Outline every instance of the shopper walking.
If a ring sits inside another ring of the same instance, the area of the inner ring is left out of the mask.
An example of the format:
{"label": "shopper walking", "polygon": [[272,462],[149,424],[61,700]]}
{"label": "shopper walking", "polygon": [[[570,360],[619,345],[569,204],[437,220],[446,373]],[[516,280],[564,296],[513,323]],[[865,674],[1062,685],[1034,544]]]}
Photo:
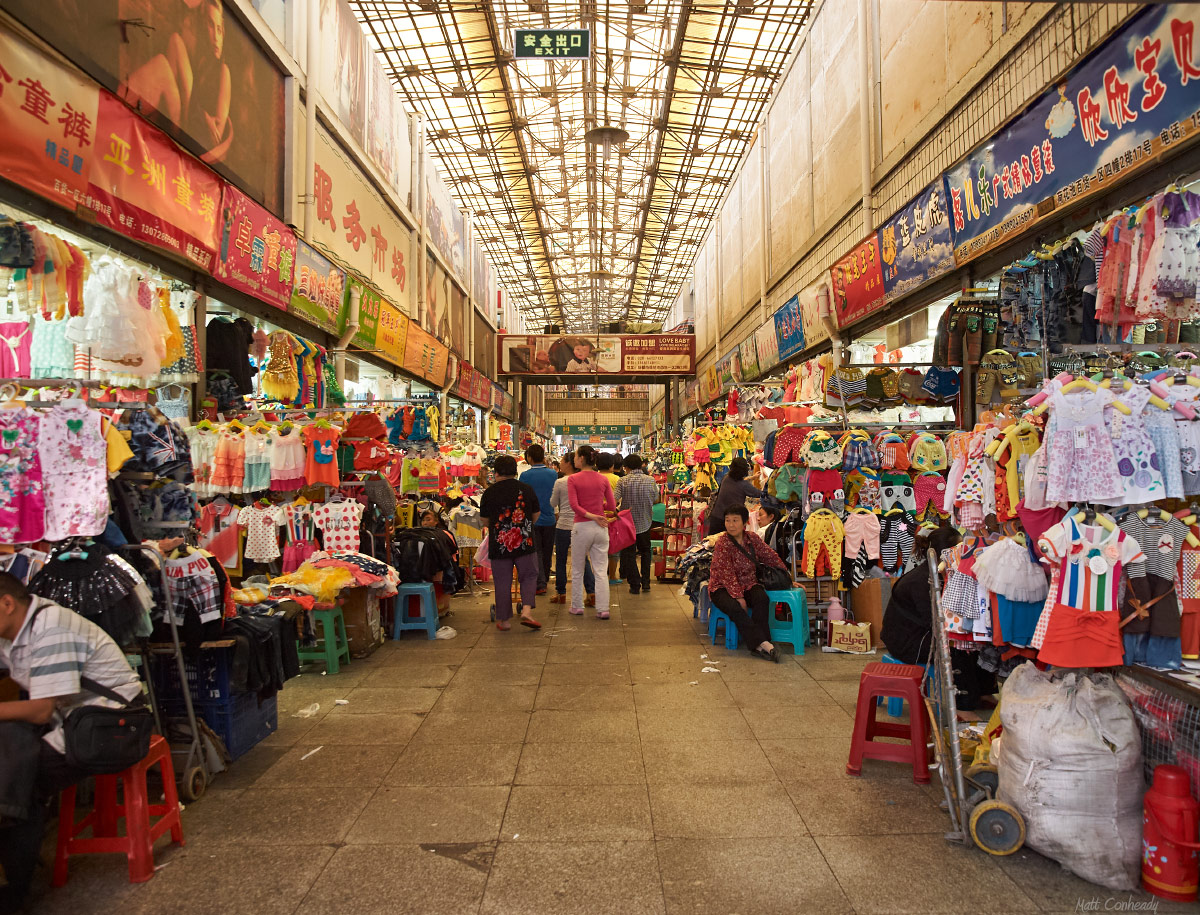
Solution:
{"label": "shopper walking", "polygon": [[[608,481],[614,492],[620,478],[613,471],[614,465],[619,463],[612,452],[595,452],[595,463],[598,474]],[[618,557],[610,556],[607,563],[606,568],[608,579],[610,585],[618,585],[623,582],[619,575]]]}
{"label": "shopper walking", "polygon": [[538,562],[533,534],[534,525],[540,513],[540,504],[534,491],[529,485],[518,480],[516,459],[509,455],[500,455],[495,459],[494,470],[497,479],[483,494],[480,504],[480,513],[488,522],[488,556],[492,564],[495,586],[497,629],[510,630],[512,613],[512,578],[515,567],[519,582],[522,602],[520,624],[536,630],[542,625],[531,616],[535,606]]}
{"label": "shopper walking", "polygon": [[728,472],[719,487],[710,509],[707,524],[709,537],[725,530],[724,520],[727,509],[739,505],[744,506],[746,498],[761,499],[763,493],[746,480],[749,472],[749,463],[743,458],[734,458],[731,462]]}
{"label": "shopper walking", "polygon": [[[585,444],[576,451],[575,464],[579,472],[568,478],[568,498],[575,516],[571,539],[572,559],[572,598],[570,613],[577,616],[583,613],[584,570],[586,561],[590,560],[593,569],[605,570],[608,560],[609,520],[605,513],[615,511],[615,502],[611,486],[607,480],[597,472],[595,449]],[[602,570],[596,581],[596,617],[608,620],[610,596],[608,580]]]}
{"label": "shopper walking", "polygon": [[101,628],[85,618],[48,600],[32,596],[18,578],[0,571],[0,665],[29,699],[0,702],[0,864],[8,884],[0,887],[0,913],[16,912],[27,895],[39,856],[48,807],[59,791],[94,773],[67,762],[63,721],[70,713],[84,706],[121,707],[116,702],[82,686],[84,678],[129,702],[141,696],[140,682],[119,647]]}
{"label": "shopper walking", "polygon": [[784,562],[759,536],[745,529],[750,514],[744,505],[736,505],[726,510],[724,515],[725,533],[719,537],[714,548],[708,585],[712,604],[726,614],[736,627],[747,648],[760,657],[777,662],[780,655],[769,639],[769,598],[757,578],[758,563],[784,569]]}
{"label": "shopper walking", "polygon": [[[636,543],[620,552],[620,574],[628,581],[630,593],[634,595],[650,590],[651,550],[650,532],[654,504],[658,501],[658,488],[649,475],[644,472],[642,458],[634,453],[624,458],[623,464],[627,472],[618,482],[615,495],[619,510],[630,510],[636,533]],[[637,565],[640,557],[640,571]]]}
{"label": "shopper walking", "polygon": [[[568,487],[569,477],[578,472],[575,466],[573,451],[568,451],[561,459],[559,467],[561,475],[554,485],[550,503],[556,516],[555,543],[555,581],[556,593],[550,603],[565,604],[568,572],[568,559],[575,516],[569,502]],[[595,606],[595,580],[590,561],[585,561],[584,574],[585,606]]]}
{"label": "shopper walking", "polygon": [[554,486],[558,478],[558,472],[545,464],[545,450],[540,444],[532,444],[525,450],[525,458],[530,467],[520,475],[520,481],[529,485],[534,491],[543,510],[533,527],[533,534],[539,565],[536,594],[541,595],[546,593],[550,572],[555,538],[556,522],[553,512],[549,510]]}

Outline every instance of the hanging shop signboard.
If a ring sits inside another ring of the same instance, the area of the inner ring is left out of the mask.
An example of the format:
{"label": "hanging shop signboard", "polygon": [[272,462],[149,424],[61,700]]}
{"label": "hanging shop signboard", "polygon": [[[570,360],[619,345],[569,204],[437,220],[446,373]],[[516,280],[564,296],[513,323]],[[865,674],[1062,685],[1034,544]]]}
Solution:
{"label": "hanging shop signboard", "polygon": [[705,405],[716,399],[721,392],[721,385],[719,373],[716,365],[711,365],[706,370],[701,378],[699,407]]}
{"label": "hanging shop signboard", "polygon": [[265,209],[227,183],[223,188],[221,211],[221,239],[214,274],[229,286],[243,291],[275,307],[287,310],[293,289],[297,241],[291,229]]}
{"label": "hanging shop signboard", "polygon": [[499,376],[562,375],[595,374],[636,376],[691,375],[695,370],[695,336],[682,334],[612,335],[545,335],[541,336],[502,334],[498,336],[499,356]]}
{"label": "hanging shop signboard", "polygon": [[755,337],[751,335],[739,345],[739,353],[741,365],[741,372],[743,380],[752,380],[758,377],[760,373]]}
{"label": "hanging shop signboard", "polygon": [[222,184],[215,174],[181,151],[163,133],[141,119],[112,94],[101,91],[98,113],[97,154],[93,161],[92,194],[96,199],[95,215],[97,222],[137,241],[172,252],[212,273],[217,245],[218,209],[221,203]]}
{"label": "hanging shop signboard", "polygon": [[[822,342],[830,337],[830,332],[825,323],[820,318],[820,294],[822,286],[828,284],[824,276],[801,290],[798,294],[801,317],[804,334],[804,347],[808,348]],[[783,354],[781,345],[780,359],[787,358]]]}
{"label": "hanging shop signboard", "polygon": [[338,335],[343,334],[348,324],[353,303],[357,300],[359,305],[359,326],[350,342],[352,346],[371,351],[376,349],[379,319],[384,300],[382,296],[355,276],[349,275],[346,281],[346,290],[338,325]]}
{"label": "hanging shop signboard", "polygon": [[878,245],[886,301],[891,302],[953,269],[955,264],[949,218],[945,204],[945,186],[940,177],[878,229]]}
{"label": "hanging shop signboard", "polygon": [[457,381],[455,392],[456,396],[465,400],[470,398],[472,379],[474,371],[470,364],[464,361],[460,361],[459,365]]}
{"label": "hanging shop signboard", "polygon": [[1005,129],[944,175],[957,263],[963,263],[1026,231],[1057,209],[1107,190],[1200,133],[1200,44],[1195,38],[1200,19],[1200,6],[1193,4],[1152,5],[1120,28],[1112,37]]}
{"label": "hanging shop signboard", "polygon": [[491,383],[491,398],[490,402],[493,409],[499,411],[503,403],[503,389],[498,385]]}
{"label": "hanging shop signboard", "polygon": [[477,405],[486,409],[490,407],[491,387],[491,383],[483,373],[476,370],[472,378],[472,385],[469,399]]}
{"label": "hanging shop signboard", "polygon": [[298,315],[309,323],[330,333],[337,333],[341,308],[345,295],[346,274],[315,249],[298,238],[296,248],[295,283],[288,308],[289,312]]}
{"label": "hanging shop signboard", "polygon": [[557,434],[566,435],[593,435],[602,436],[621,435],[628,436],[640,434],[640,425],[622,425],[618,424],[600,425],[587,425],[569,424],[555,426]]}
{"label": "hanging shop signboard", "polygon": [[[353,164],[348,155],[322,127],[318,125],[314,169],[315,208],[312,243],[330,259],[369,282],[406,315],[411,315],[410,298],[410,270],[412,235],[393,210]],[[303,149],[303,109],[296,111],[298,149]],[[296,168],[295,193],[301,198],[304,193],[304,168]]]}
{"label": "hanging shop signboard", "polygon": [[445,384],[448,365],[449,350],[415,322],[409,322],[402,366],[405,370],[440,388]]}
{"label": "hanging shop signboard", "polygon": [[877,238],[873,233],[835,263],[830,269],[831,291],[831,302],[838,328],[845,328],[880,309],[886,302]]}
{"label": "hanging shop signboard", "polygon": [[397,308],[389,302],[383,301],[380,308],[376,338],[376,348],[380,356],[396,366],[402,366],[406,348],[407,334],[410,323],[409,319]]}
{"label": "hanging shop signboard", "polygon": [[699,393],[700,383],[698,379],[692,379],[685,384],[684,393],[684,408],[683,413],[688,413],[693,412],[699,408]]}
{"label": "hanging shop signboard", "polygon": [[[426,230],[430,242],[444,258],[454,277],[464,278],[466,251],[466,233],[464,219],[453,199],[449,188],[436,168],[432,155],[426,150],[425,155],[426,201],[425,208]],[[436,326],[425,328],[434,331]]]}
{"label": "hanging shop signboard", "polygon": [[412,154],[407,115],[390,79],[346,0],[324,1],[320,3],[320,28],[323,66],[320,86],[324,99],[348,133],[363,150],[401,202],[406,201],[410,191]]}
{"label": "hanging shop signboard", "polygon": [[779,339],[774,318],[759,328],[754,337],[760,374],[765,374],[780,362],[779,345]]}
{"label": "hanging shop signboard", "polygon": [[787,359],[804,349],[806,338],[806,330],[801,309],[800,295],[794,295],[774,314],[774,327],[776,339],[777,361]]}
{"label": "hanging shop signboard", "polygon": [[[88,74],[205,163],[227,177],[274,213],[282,214],[284,158],[284,77],[235,13],[221,0],[85,0],[4,0],[4,8]],[[96,155],[109,150],[109,131],[97,130]],[[3,67],[15,80],[5,91],[18,91],[16,81],[27,77],[9,69],[7,57]],[[130,158],[137,180],[141,180],[142,158]],[[165,193],[176,193],[169,174]],[[66,110],[55,107],[56,119]]]}
{"label": "hanging shop signboard", "polygon": [[77,204],[86,207],[93,160],[96,155],[99,90],[6,30],[0,29],[0,133],[5,139],[0,145],[0,173],[17,185],[73,210]]}
{"label": "hanging shop signboard", "polygon": [[519,59],[526,58],[554,58],[585,59],[590,57],[590,31],[585,29],[515,29],[514,34],[514,56]]}
{"label": "hanging shop signboard", "polygon": [[718,381],[721,391],[727,385],[733,384],[743,380],[742,370],[738,348],[735,346],[730,352],[720,358],[717,363],[718,375]]}

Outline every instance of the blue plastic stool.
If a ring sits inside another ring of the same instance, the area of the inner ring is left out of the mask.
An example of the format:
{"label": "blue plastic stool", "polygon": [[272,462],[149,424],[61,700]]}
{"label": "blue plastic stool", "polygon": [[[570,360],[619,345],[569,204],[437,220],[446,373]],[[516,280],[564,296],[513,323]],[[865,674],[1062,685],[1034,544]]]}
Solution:
{"label": "blue plastic stool", "polygon": [[[426,630],[428,639],[435,639],[438,626],[438,617],[433,583],[423,582],[400,584],[397,589],[393,622],[392,640],[398,640],[403,630]],[[422,615],[418,617],[408,617],[409,600],[411,596],[419,597]]]}
{"label": "blue plastic stool", "polygon": [[[887,701],[887,714],[892,717],[897,718],[901,717],[903,713],[904,700],[899,697],[889,697]],[[886,653],[884,653],[881,659],[883,663],[890,664],[903,664],[903,662]],[[875,704],[880,705],[883,701],[883,697],[878,697]],[[929,669],[928,665],[916,665],[924,668],[928,674]]]}
{"label": "blue plastic stool", "polygon": [[709,634],[712,644],[716,646],[717,636],[717,621],[724,621],[725,647],[730,650],[736,650],[738,646],[738,633],[737,628],[726,614],[715,606],[711,606],[709,616]]}
{"label": "blue plastic stool", "polygon": [[[769,602],[769,614],[768,619],[770,635],[772,643],[781,641],[793,644],[793,654],[804,655],[809,633],[809,618],[807,608],[807,595],[803,589],[794,588],[784,591],[766,591]],[[776,619],[776,607],[781,604],[786,605],[789,609],[792,617],[790,621]]]}
{"label": "blue plastic stool", "polygon": [[712,607],[707,583],[700,585],[699,598],[693,609],[693,617],[698,618],[702,622],[708,621]]}

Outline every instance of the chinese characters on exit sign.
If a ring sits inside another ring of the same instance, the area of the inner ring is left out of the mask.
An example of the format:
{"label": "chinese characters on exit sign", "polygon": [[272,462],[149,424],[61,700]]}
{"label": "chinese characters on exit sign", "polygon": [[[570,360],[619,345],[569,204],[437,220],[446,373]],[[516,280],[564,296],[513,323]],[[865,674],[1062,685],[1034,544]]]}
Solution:
{"label": "chinese characters on exit sign", "polygon": [[590,57],[590,31],[585,29],[516,29],[514,33],[514,54],[516,58],[566,58],[585,59]]}

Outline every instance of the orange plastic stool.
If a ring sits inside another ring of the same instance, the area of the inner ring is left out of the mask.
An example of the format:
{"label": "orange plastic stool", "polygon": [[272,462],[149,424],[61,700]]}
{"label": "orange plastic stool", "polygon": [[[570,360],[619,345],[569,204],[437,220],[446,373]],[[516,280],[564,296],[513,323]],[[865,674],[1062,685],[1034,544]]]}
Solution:
{"label": "orange plastic stool", "polygon": [[[154,875],[153,844],[170,829],[172,843],[183,845],[184,841],[174,772],[169,744],[163,737],[156,735],[151,738],[149,753],[142,761],[118,774],[95,776],[96,787],[93,808],[81,821],[75,822],[76,787],[72,786],[61,792],[58,837],[52,885],[59,888],[67,882],[69,856],[77,854],[106,853],[126,853],[128,860],[130,882],[146,882]],[[154,764],[160,764],[165,798],[163,804],[149,804],[147,793],[147,773]],[[119,835],[118,822],[122,817],[125,821],[125,835]],[[122,783],[122,804],[117,801],[117,781]],[[77,838],[88,827],[92,832],[92,838]],[[150,819],[156,816],[160,818],[152,824]]]}
{"label": "orange plastic stool", "polygon": [[[914,783],[929,783],[926,742],[928,735],[927,717],[921,689],[924,668],[920,666],[874,662],[864,668],[860,680],[852,745],[846,771],[851,776],[861,776],[863,758],[912,763]],[[877,697],[900,697],[908,701],[910,710],[910,724],[885,723],[876,720]],[[877,742],[876,737],[908,739],[908,744]]]}

